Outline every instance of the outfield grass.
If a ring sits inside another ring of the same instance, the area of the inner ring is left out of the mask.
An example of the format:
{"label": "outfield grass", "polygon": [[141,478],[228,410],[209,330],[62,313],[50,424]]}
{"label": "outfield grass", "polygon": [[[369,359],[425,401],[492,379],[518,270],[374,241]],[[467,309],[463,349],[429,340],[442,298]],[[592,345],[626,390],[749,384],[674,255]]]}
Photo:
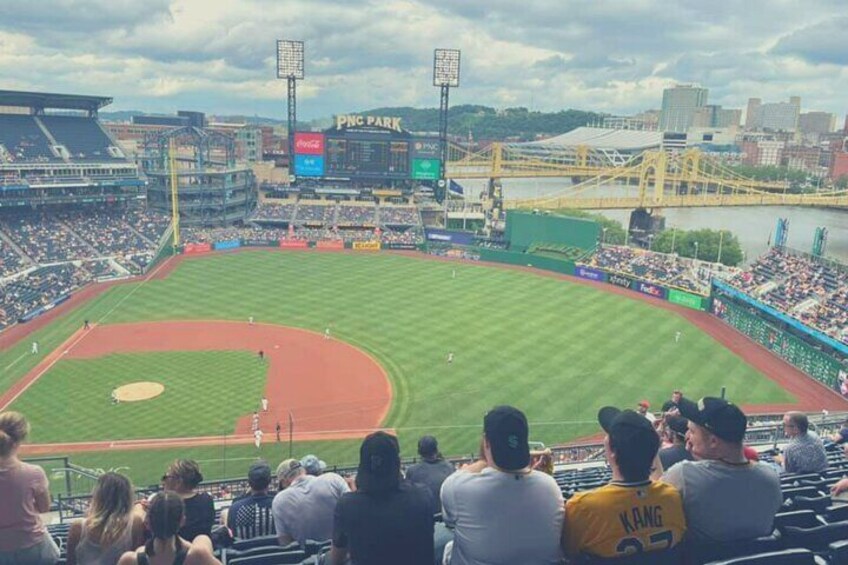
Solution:
{"label": "outfield grass", "polygon": [[[100,358],[61,360],[38,380],[10,409],[25,413],[32,427],[30,441],[43,443],[113,439],[160,438],[232,434],[238,417],[249,414],[258,408],[257,401],[263,394],[268,365],[251,353],[243,351],[221,351],[209,352],[183,351],[134,354],[112,354]],[[165,389],[159,396],[142,402],[110,403],[110,393],[117,387],[138,381],[153,381],[164,385]]]}
{"label": "outfield grass", "polygon": [[[599,431],[594,417],[601,405],[631,406],[645,397],[657,405],[675,388],[682,387],[690,398],[716,393],[725,385],[730,398],[740,403],[794,402],[791,396],[678,315],[635,300],[564,281],[523,272],[467,263],[447,263],[387,254],[342,254],[253,251],[186,261],[165,280],[117,287],[37,333],[44,350],[56,346],[87,318],[106,324],[145,320],[200,319],[246,320],[250,315],[261,321],[322,331],[329,324],[334,335],[374,355],[388,371],[396,397],[385,424],[397,428],[404,453],[412,455],[417,438],[425,432],[437,435],[446,454],[469,453],[477,449],[483,413],[495,404],[512,403],[526,411],[531,422],[531,438],[553,444]],[[28,355],[0,377],[0,387],[6,387],[37,361]],[[0,368],[27,352],[30,340],[1,354]],[[106,438],[117,423],[105,418],[95,429]],[[131,455],[123,452],[107,456],[117,466]],[[451,366],[444,361],[449,350],[456,354]],[[679,344],[673,340],[677,330],[684,334]],[[173,414],[161,413],[161,420],[173,419]],[[349,446],[337,453],[349,455]]]}

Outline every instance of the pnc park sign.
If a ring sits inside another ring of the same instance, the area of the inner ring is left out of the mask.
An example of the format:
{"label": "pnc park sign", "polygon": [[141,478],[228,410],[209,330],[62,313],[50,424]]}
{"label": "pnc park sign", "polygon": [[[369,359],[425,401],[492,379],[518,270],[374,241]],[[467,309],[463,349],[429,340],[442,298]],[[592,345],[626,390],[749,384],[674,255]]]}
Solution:
{"label": "pnc park sign", "polygon": [[403,131],[400,124],[402,118],[398,117],[368,116],[355,115],[340,115],[336,117],[336,129],[343,129],[355,127],[381,127],[399,132]]}

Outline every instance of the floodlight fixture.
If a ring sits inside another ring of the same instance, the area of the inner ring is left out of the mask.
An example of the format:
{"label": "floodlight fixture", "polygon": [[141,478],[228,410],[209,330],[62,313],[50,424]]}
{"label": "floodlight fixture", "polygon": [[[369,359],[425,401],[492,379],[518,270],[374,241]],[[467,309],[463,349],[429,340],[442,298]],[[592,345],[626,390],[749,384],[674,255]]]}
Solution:
{"label": "floodlight fixture", "polygon": [[450,87],[458,87],[460,75],[460,62],[461,52],[457,49],[435,49],[434,54],[433,81],[433,85],[441,87],[445,86]]}
{"label": "floodlight fixture", "polygon": [[277,40],[277,77],[281,79],[285,78],[299,80],[304,79],[304,41],[282,40]]}

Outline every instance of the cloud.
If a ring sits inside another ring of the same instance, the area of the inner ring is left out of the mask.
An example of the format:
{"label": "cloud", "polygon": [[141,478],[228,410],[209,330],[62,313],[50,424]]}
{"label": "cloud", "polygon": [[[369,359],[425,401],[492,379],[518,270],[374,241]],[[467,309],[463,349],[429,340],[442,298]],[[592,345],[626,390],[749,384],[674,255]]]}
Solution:
{"label": "cloud", "polygon": [[0,68],[6,88],[113,95],[115,108],[170,112],[178,107],[217,113],[284,115],[285,84],[275,78],[275,39],[303,39],[306,47],[306,80],[298,84],[299,116],[310,118],[383,106],[437,106],[439,93],[431,84],[433,48],[445,47],[462,49],[462,85],[451,93],[451,104],[470,103],[500,107],[524,104],[543,111],[571,107],[627,114],[660,105],[663,88],[678,82],[698,82],[710,89],[710,101],[742,108],[750,95],[772,100],[797,92],[811,108],[843,111],[842,93],[848,88],[848,41],[841,32],[847,22],[839,0],[812,0],[804,11],[790,0],[749,0],[743,4],[726,0],[705,3],[701,0],[604,2],[592,0],[490,0],[485,3],[449,0],[55,0],[17,5],[0,19]]}

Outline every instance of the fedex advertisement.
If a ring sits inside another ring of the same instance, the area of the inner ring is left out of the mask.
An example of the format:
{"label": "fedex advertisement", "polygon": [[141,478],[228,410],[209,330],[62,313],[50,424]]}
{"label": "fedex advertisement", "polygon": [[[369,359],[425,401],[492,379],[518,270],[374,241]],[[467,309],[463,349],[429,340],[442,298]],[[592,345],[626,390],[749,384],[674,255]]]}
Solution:
{"label": "fedex advertisement", "polygon": [[324,135],[321,133],[295,133],[294,140],[295,149],[294,154],[311,155],[319,155],[323,156],[324,152]]}
{"label": "fedex advertisement", "polygon": [[304,155],[295,155],[295,173],[299,176],[322,176],[324,173],[324,156]]}

